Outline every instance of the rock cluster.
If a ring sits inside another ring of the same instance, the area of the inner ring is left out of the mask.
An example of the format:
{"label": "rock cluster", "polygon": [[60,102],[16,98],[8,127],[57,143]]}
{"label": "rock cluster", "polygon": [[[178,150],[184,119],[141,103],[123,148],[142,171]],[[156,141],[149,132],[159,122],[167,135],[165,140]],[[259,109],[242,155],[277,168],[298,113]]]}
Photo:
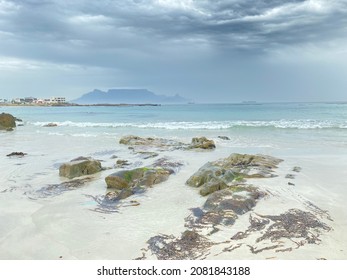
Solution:
{"label": "rock cluster", "polygon": [[121,138],[119,143],[130,146],[137,146],[150,147],[159,149],[164,150],[187,149],[187,150],[194,149],[213,149],[216,147],[214,141],[210,140],[205,137],[197,137],[193,138],[190,144],[179,142],[174,140],[159,138],[150,138],[152,137],[144,138],[138,136],[130,135],[129,136],[125,136]]}

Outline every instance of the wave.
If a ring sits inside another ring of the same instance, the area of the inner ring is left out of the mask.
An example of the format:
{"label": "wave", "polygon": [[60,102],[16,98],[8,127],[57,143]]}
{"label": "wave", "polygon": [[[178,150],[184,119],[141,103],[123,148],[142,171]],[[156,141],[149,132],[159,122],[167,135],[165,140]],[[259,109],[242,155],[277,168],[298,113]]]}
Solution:
{"label": "wave", "polygon": [[[274,121],[217,121],[195,122],[165,122],[127,123],[127,122],[111,123],[78,122],[67,121],[61,122],[55,122],[58,126],[67,127],[78,127],[83,128],[94,127],[117,128],[130,128],[157,129],[180,130],[189,130],[193,129],[200,130],[222,130],[236,128],[266,128],[289,129],[347,129],[347,121],[309,120],[278,120]],[[34,122],[30,124],[37,126],[43,126],[48,124],[50,122]]]}

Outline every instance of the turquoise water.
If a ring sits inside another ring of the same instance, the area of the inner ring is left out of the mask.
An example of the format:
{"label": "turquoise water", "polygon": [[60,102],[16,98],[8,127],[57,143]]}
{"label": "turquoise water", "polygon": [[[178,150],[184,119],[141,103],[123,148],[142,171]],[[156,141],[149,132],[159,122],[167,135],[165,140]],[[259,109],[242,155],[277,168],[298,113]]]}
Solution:
{"label": "turquoise water", "polygon": [[323,128],[338,129],[347,129],[347,104],[307,103],[281,103],[277,104],[262,104],[252,105],[230,104],[196,105],[198,104],[186,105],[171,105],[135,107],[1,107],[2,110],[13,114],[31,124],[36,125],[41,125],[48,122],[56,122],[64,126],[89,127],[96,127],[100,126],[109,127],[122,127],[126,126],[131,127],[167,129],[228,129],[236,127],[245,127],[249,128],[256,127],[310,129],[319,129]]}
{"label": "turquoise water", "polygon": [[[0,111],[8,112],[23,120],[24,126],[16,131],[35,143],[35,137],[52,136],[60,136],[78,138],[98,138],[93,141],[103,141],[107,138],[117,139],[128,134],[143,136],[173,138],[186,142],[197,136],[207,136],[219,142],[218,135],[228,136],[231,140],[219,143],[218,144],[234,149],[241,148],[246,152],[259,152],[274,153],[283,152],[300,154],[305,153],[347,153],[347,104],[311,103],[276,103],[270,104],[197,104],[175,105],[120,107],[1,107]],[[43,126],[50,122],[57,123],[58,127],[48,128]]]}

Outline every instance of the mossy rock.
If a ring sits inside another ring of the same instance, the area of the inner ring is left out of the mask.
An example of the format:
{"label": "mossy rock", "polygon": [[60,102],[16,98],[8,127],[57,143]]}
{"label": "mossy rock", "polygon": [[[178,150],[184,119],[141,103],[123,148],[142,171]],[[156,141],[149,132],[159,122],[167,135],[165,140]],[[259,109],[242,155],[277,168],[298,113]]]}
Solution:
{"label": "mossy rock", "polygon": [[10,114],[5,113],[1,113],[3,114],[0,114],[0,130],[4,130],[11,131],[16,127],[16,118]]}
{"label": "mossy rock", "polygon": [[204,196],[208,195],[216,191],[228,188],[228,186],[224,181],[215,178],[201,186],[200,193],[203,197]]}
{"label": "mossy rock", "polygon": [[105,178],[106,183],[108,188],[114,188],[119,189],[139,187],[143,186],[150,187],[156,184],[166,181],[171,173],[171,171],[161,168],[142,167],[144,168],[139,168],[131,170],[120,171],[110,175]]}
{"label": "mossy rock", "polygon": [[216,148],[215,144],[213,140],[210,140],[205,137],[196,137],[191,139],[193,140],[188,148],[189,149],[203,149],[205,150],[210,149],[214,149]]}

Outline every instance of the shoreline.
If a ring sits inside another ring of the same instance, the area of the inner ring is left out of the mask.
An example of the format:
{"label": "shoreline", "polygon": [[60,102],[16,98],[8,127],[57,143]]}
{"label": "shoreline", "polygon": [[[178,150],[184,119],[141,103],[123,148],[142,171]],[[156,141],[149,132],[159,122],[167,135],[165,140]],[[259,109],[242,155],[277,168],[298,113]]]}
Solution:
{"label": "shoreline", "polygon": [[150,104],[152,103],[146,104],[122,104],[124,103],[116,104],[72,104],[68,103],[70,104],[40,104],[42,105],[34,104],[0,104],[0,107],[99,107],[130,107],[134,106],[138,107],[145,106],[161,106],[161,104]]}

